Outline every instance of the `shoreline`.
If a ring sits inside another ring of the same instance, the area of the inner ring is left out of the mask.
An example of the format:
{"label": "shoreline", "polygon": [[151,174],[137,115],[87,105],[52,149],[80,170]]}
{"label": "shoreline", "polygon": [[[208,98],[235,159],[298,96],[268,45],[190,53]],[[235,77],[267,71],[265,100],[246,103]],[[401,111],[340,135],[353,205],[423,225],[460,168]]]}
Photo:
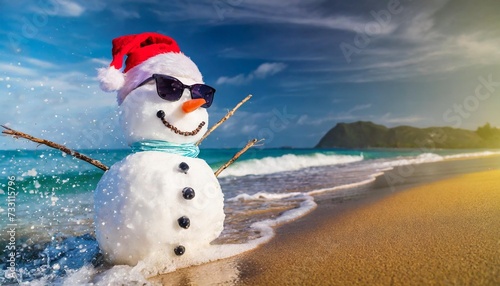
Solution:
{"label": "shoreline", "polygon": [[[311,285],[418,285],[439,284],[466,285],[498,285],[500,281],[500,192],[500,170],[469,174],[440,181],[407,190],[355,208],[332,210],[331,205],[323,204],[309,217],[299,221],[293,226],[285,226],[277,231],[276,239],[256,251],[240,258],[240,263],[255,268],[265,266],[271,268],[242,279],[242,284],[255,285],[279,285],[284,278],[292,284]],[[284,259],[275,259],[279,253],[283,253]],[[332,212],[341,212],[331,217]]]}
{"label": "shoreline", "polygon": [[[499,156],[488,158],[470,159],[459,162],[443,162],[415,165],[417,170],[405,179],[404,183],[390,188],[387,184],[386,174],[397,174],[398,170],[392,170],[377,178],[370,193],[362,197],[344,198],[339,201],[330,199],[326,196],[314,197],[318,207],[307,215],[275,229],[276,235],[272,240],[256,249],[231,258],[188,268],[151,278],[150,282],[168,285],[212,284],[235,285],[280,285],[284,283],[300,285],[385,284],[443,284],[450,283],[491,285],[499,282],[500,272],[500,220],[493,218],[500,217],[500,189],[500,171]],[[477,208],[463,208],[469,203]],[[480,192],[484,199],[478,201]],[[472,243],[478,247],[465,246]],[[470,252],[470,257],[462,255]],[[414,202],[420,202],[417,208]]]}

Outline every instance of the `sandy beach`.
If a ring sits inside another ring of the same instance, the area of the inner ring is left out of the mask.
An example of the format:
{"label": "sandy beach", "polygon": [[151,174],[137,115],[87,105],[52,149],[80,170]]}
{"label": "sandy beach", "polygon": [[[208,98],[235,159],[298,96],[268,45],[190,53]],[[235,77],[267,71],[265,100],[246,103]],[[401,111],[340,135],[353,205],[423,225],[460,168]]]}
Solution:
{"label": "sandy beach", "polygon": [[310,214],[294,222],[277,228],[275,239],[257,249],[233,258],[179,270],[173,273],[152,278],[152,282],[168,285],[500,285],[500,169],[455,176],[396,192],[383,192],[378,196],[354,202],[332,203],[327,199],[318,198],[318,208]]}

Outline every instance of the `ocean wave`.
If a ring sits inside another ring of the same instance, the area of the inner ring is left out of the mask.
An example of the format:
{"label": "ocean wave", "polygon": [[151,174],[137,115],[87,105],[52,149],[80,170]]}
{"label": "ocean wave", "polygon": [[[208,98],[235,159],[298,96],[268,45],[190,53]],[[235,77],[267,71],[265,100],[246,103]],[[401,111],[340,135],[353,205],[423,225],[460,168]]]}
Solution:
{"label": "ocean wave", "polygon": [[378,164],[378,167],[394,167],[408,165],[428,163],[457,159],[463,159],[478,158],[492,156],[496,155],[500,155],[500,151],[483,151],[479,152],[464,153],[449,155],[441,155],[433,153],[423,153],[417,156],[413,157],[403,158],[389,161]]}
{"label": "ocean wave", "polygon": [[445,159],[463,159],[481,157],[486,157],[491,156],[500,155],[500,151],[484,151],[480,152],[476,152],[459,154],[451,155],[444,156]]}
{"label": "ocean wave", "polygon": [[437,154],[431,153],[424,153],[414,157],[403,158],[389,161],[388,161],[378,164],[378,167],[384,167],[382,168],[390,167],[394,167],[407,165],[420,164],[425,163],[436,162],[445,160],[446,159],[442,156]]}
{"label": "ocean wave", "polygon": [[260,200],[264,199],[269,200],[276,200],[294,197],[303,195],[304,194],[299,192],[285,193],[274,193],[258,192],[258,193],[251,195],[245,193],[243,194],[238,195],[235,197],[228,199],[228,201],[243,201]]}
{"label": "ocean wave", "polygon": [[343,164],[351,163],[361,161],[363,160],[363,155],[356,156],[346,155],[330,155],[319,153],[315,153],[310,155],[300,155],[288,154],[278,157],[267,157],[260,159],[254,159],[238,162],[231,166],[222,173],[220,177],[235,176],[256,175],[260,175],[297,170],[310,167]]}
{"label": "ocean wave", "polygon": [[307,195],[312,196],[314,196],[320,194],[326,193],[353,188],[358,187],[365,185],[367,185],[374,182],[378,176],[384,175],[384,171],[390,169],[386,169],[379,172],[375,172],[371,174],[365,179],[358,182],[341,185],[329,188],[325,188],[314,190],[307,192]]}

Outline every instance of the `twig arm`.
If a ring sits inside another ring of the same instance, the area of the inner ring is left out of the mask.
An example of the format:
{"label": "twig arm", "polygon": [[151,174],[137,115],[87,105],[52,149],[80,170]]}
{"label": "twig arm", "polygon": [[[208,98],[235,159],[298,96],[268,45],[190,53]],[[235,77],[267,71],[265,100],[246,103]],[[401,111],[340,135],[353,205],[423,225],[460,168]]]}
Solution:
{"label": "twig arm", "polygon": [[253,96],[250,94],[246,97],[240,102],[231,110],[221,119],[206,132],[201,139],[197,142],[196,143],[197,146],[201,144],[201,142],[205,139],[217,128],[224,122],[232,116],[234,115],[235,111],[251,98]]}
{"label": "twig arm", "polygon": [[233,163],[244,153],[250,148],[256,144],[257,143],[263,141],[263,139],[260,140],[254,139],[250,141],[249,141],[244,148],[243,148],[238,152],[227,162],[223,165],[214,173],[216,177],[223,171]]}
{"label": "twig arm", "polygon": [[105,171],[109,169],[108,167],[99,161],[91,158],[76,151],[70,149],[63,145],[58,144],[54,142],[44,139],[38,138],[22,132],[15,130],[3,125],[0,126],[6,129],[1,132],[4,134],[9,135],[15,138],[21,137],[40,144],[45,145],[52,148],[57,149],[69,155],[87,162]]}

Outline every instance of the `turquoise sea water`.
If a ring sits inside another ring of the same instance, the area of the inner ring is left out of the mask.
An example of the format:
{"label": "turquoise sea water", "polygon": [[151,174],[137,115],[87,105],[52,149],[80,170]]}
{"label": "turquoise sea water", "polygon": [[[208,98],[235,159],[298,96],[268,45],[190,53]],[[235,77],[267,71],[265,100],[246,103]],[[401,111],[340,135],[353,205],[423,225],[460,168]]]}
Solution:
{"label": "turquoise sea water", "polygon": [[[18,281],[42,280],[46,282],[57,281],[82,268],[103,265],[98,246],[93,236],[93,191],[104,171],[87,163],[64,154],[57,150],[43,149],[39,150],[22,150],[0,151],[0,248],[4,251],[0,256],[0,283],[13,283],[17,280],[4,277],[8,272],[11,235],[8,231],[15,227],[15,270]],[[397,166],[500,153],[494,150],[441,150],[383,149],[361,150],[330,149],[326,150],[306,149],[260,149],[254,148],[246,153],[219,177],[225,197],[225,211],[227,215],[224,232],[215,243],[245,243],[265,235],[252,228],[253,224],[260,221],[286,222],[305,214],[314,207],[314,196],[318,194],[340,195],[335,191],[341,189],[345,192],[367,186],[382,172]],[[235,149],[202,149],[200,155],[215,170],[231,158],[239,150]],[[110,166],[130,154],[130,150],[81,150],[81,152]],[[9,214],[14,215],[13,220],[9,220]],[[9,196],[13,191],[16,196]]]}

